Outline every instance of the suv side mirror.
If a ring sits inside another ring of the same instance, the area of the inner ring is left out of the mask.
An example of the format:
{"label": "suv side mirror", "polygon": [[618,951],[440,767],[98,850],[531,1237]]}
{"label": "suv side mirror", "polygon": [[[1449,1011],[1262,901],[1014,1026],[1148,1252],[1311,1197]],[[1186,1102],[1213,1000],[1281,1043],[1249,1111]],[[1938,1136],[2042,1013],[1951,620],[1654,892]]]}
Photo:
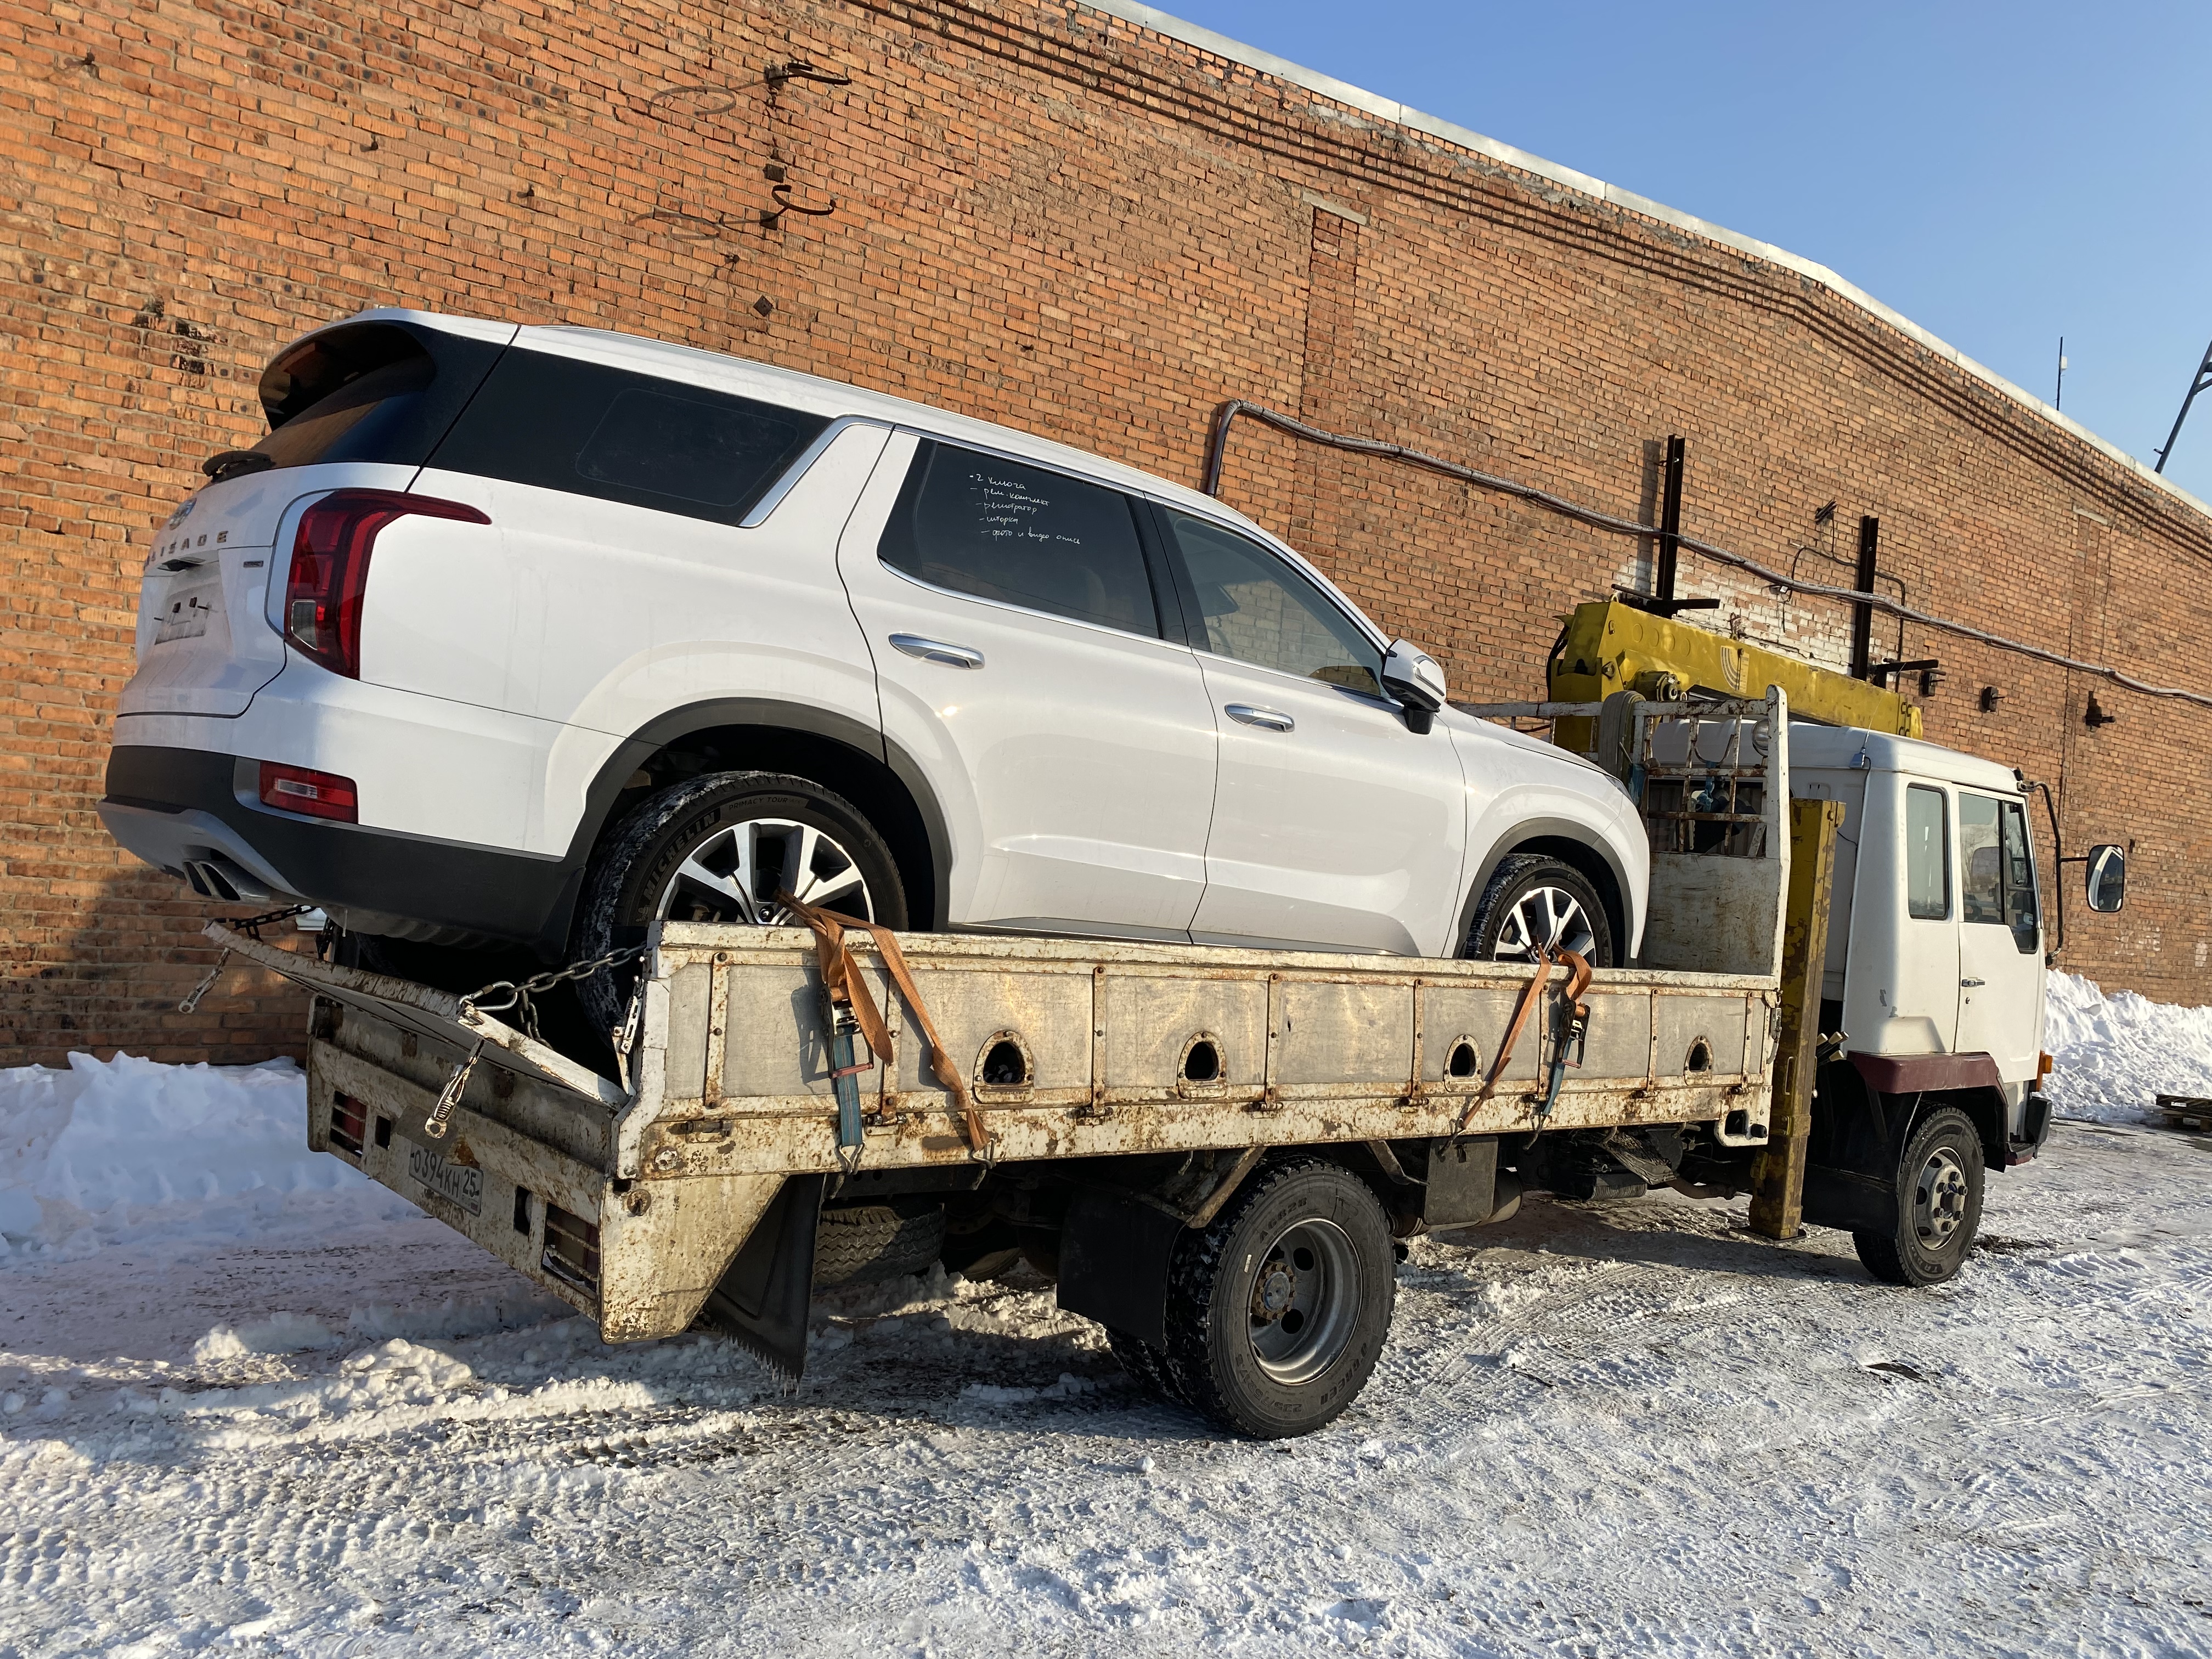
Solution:
{"label": "suv side mirror", "polygon": [[2121,910],[2125,899],[2126,856],[2124,848],[2115,844],[2101,844],[2093,847],[2087,857],[2086,882],[2087,903],[2092,911],[2108,913]]}
{"label": "suv side mirror", "polygon": [[1425,733],[1431,728],[1434,715],[1447,701],[1447,683],[1441,667],[1425,653],[1403,638],[1392,641],[1381,669],[1383,690],[1403,706],[1408,730]]}

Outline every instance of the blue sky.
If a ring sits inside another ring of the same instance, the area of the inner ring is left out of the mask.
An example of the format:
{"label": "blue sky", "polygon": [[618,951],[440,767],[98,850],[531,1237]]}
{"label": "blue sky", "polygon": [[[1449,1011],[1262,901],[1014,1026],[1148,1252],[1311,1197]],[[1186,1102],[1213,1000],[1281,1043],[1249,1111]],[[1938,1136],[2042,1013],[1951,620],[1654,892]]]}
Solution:
{"label": "blue sky", "polygon": [[[1287,0],[1172,0],[1161,9],[1826,264],[1974,359],[2049,401],[2061,334],[2066,337],[2065,413],[2149,465],[2212,333],[2212,3],[1860,3],[1848,7],[1680,1],[1676,5],[1442,3],[1440,0],[1365,0],[1355,6]],[[2203,500],[2212,501],[2212,392],[2192,410],[2166,473]]]}

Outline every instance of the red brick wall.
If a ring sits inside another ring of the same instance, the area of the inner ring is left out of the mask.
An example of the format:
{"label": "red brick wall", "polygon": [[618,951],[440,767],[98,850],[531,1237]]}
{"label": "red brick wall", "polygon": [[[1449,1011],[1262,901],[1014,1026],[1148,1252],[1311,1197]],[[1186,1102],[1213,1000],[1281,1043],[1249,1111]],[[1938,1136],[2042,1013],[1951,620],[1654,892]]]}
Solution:
{"label": "red brick wall", "polygon": [[[373,303],[598,325],[738,352],[1004,420],[1195,483],[1212,408],[1233,395],[1424,448],[1632,517],[1649,499],[1646,444],[1676,431],[1690,441],[1686,527],[1758,558],[1834,580],[1862,513],[1881,518],[1885,562],[1916,605],[2166,682],[2196,680],[2212,525],[2064,432],[1806,279],[1079,7],[788,1],[729,12],[662,3],[556,12],[522,0],[361,5],[251,0],[0,0],[0,290],[5,290],[0,495],[9,623],[0,790],[0,1062],[57,1059],[70,1047],[250,1060],[295,1042],[298,1008],[275,987],[240,985],[187,1021],[169,1010],[209,959],[194,934],[207,909],[112,848],[93,813],[149,530],[194,483],[202,456],[258,434],[252,382],[270,351],[303,329]],[[1635,573],[1638,548],[1449,482],[1239,428],[1224,493],[1313,553],[1386,625],[1435,647],[1463,695],[1527,696],[1562,611]],[[2061,789],[2069,841],[2136,840],[2133,899],[2120,918],[2073,914],[2068,966],[2163,998],[2212,1000],[2199,793],[2212,715],[2099,689],[2116,726],[2085,728],[2086,684],[2016,659],[1905,629],[1903,654],[1942,656],[1949,678],[1927,704],[1929,735],[2021,766]],[[1723,594],[1734,626],[1839,659],[1844,617],[1686,561],[1685,590]],[[851,76],[848,87],[794,79],[771,97],[763,69],[796,57]],[[776,167],[797,209],[770,228]],[[1814,512],[1837,501],[1838,565]]]}

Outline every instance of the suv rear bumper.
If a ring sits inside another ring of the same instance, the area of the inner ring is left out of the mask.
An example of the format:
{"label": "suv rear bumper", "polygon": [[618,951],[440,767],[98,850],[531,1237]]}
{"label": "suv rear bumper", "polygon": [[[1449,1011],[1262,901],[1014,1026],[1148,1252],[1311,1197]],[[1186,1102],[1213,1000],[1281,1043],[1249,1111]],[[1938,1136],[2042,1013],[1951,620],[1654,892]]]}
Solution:
{"label": "suv rear bumper", "polygon": [[223,753],[147,745],[119,745],[112,750],[99,815],[114,839],[139,859],[189,882],[208,896],[222,898],[226,882],[242,902],[300,901],[315,903],[349,931],[443,943],[518,941],[557,953],[561,932],[583,874],[581,862],[429,839],[274,811],[258,804],[258,762]]}

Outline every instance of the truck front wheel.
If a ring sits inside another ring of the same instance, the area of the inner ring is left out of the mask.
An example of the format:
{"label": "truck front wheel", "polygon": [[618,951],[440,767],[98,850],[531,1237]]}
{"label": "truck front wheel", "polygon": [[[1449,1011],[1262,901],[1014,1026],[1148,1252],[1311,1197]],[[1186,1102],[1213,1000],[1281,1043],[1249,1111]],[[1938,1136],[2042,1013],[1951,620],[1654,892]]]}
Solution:
{"label": "truck front wheel", "polygon": [[1266,1168],[1249,1180],[1204,1232],[1184,1237],[1170,1267],[1165,1312],[1165,1359],[1177,1395],[1232,1431],[1267,1440],[1311,1432],[1334,1419],[1355,1398],[1374,1369],[1388,1333],[1395,1297],[1395,1260],[1388,1218],[1367,1184],[1338,1164],[1304,1158]]}
{"label": "truck front wheel", "polygon": [[1984,1164],[1979,1132],[1964,1111],[1948,1106],[1929,1115],[1911,1135],[1896,1171],[1898,1224],[1893,1234],[1856,1231],[1853,1237],[1862,1262],[1875,1278],[1893,1284],[1923,1287],[1947,1281],[1958,1273],[1977,1233],[1984,1200]]}

